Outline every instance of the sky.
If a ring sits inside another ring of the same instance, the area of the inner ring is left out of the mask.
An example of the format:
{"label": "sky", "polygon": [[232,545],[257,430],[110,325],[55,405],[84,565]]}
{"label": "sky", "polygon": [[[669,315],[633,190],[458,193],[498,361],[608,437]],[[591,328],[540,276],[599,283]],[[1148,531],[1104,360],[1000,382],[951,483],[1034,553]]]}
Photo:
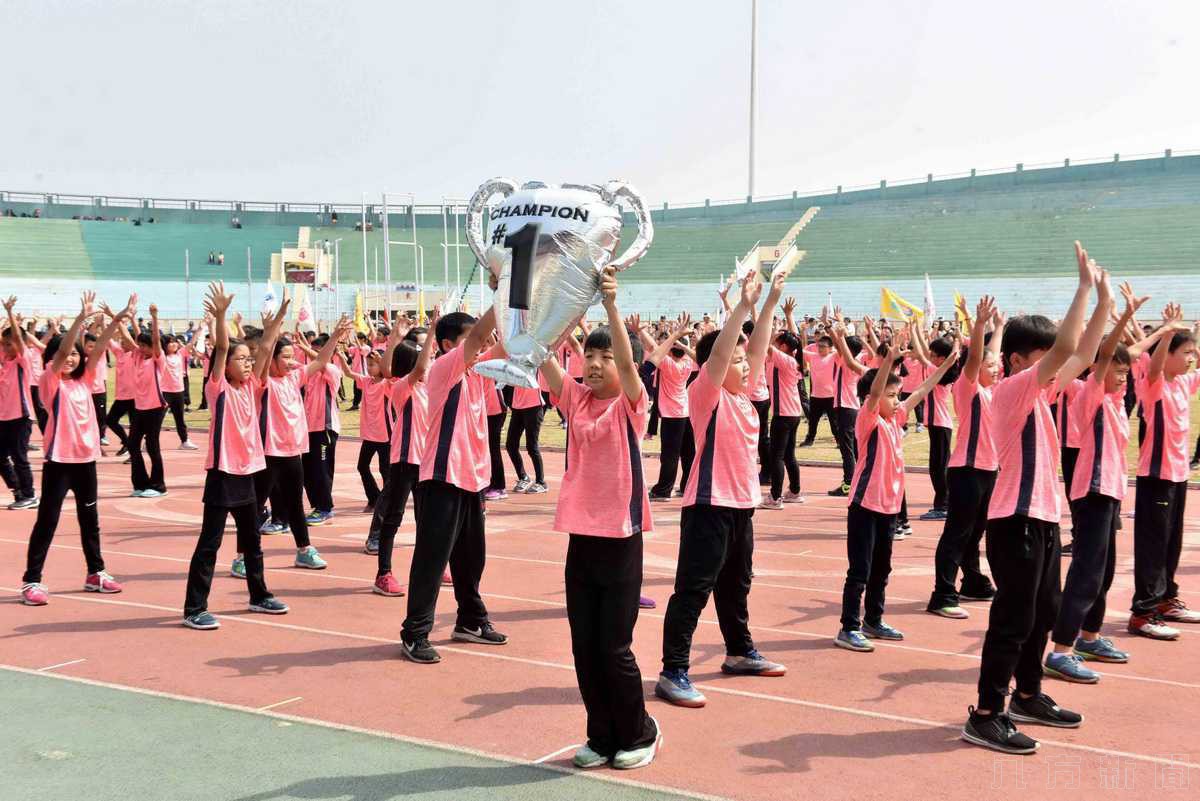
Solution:
{"label": "sky", "polygon": [[[745,197],[748,183],[750,0],[656,0],[449,2],[246,0],[5,0],[0,42],[5,61],[0,110],[0,189],[113,195],[312,202],[352,202],[384,192],[411,193],[423,204],[468,196],[489,176],[587,184],[620,177],[636,185],[652,205]],[[1200,4],[1057,0],[1053,2],[799,2],[758,0],[757,197],[991,168],[1125,154],[1200,149],[1200,109],[1193,86],[1200,69]]]}

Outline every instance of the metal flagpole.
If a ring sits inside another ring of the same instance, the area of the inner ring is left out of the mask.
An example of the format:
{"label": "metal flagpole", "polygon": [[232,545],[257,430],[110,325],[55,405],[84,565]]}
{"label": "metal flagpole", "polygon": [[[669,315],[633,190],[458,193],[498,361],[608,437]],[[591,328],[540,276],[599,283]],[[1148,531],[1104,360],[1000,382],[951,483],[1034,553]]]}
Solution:
{"label": "metal flagpole", "polygon": [[189,250],[185,248],[185,318],[190,319],[190,257]]}
{"label": "metal flagpole", "polygon": [[251,249],[248,245],[247,249],[247,317],[253,313],[252,292],[252,266]]}
{"label": "metal flagpole", "polygon": [[390,267],[390,248],[391,244],[389,230],[389,220],[390,212],[387,193],[382,193],[383,211],[382,229],[385,244],[384,257],[384,278],[386,285],[385,291],[387,311],[386,316],[389,325],[391,324],[392,304],[392,291]]}
{"label": "metal flagpole", "polygon": [[334,316],[340,316],[341,307],[340,302],[340,245],[341,237],[334,240],[334,298],[337,314]]}
{"label": "metal flagpole", "polygon": [[367,231],[366,193],[362,193],[362,214],[361,219],[362,241],[362,277],[363,303],[364,307],[368,307],[369,302],[367,297],[368,281]]}
{"label": "metal flagpole", "polygon": [[752,198],[754,194],[755,172],[756,106],[756,56],[757,34],[757,0],[751,0],[752,11],[751,26],[750,57],[750,80],[749,135],[748,196]]}

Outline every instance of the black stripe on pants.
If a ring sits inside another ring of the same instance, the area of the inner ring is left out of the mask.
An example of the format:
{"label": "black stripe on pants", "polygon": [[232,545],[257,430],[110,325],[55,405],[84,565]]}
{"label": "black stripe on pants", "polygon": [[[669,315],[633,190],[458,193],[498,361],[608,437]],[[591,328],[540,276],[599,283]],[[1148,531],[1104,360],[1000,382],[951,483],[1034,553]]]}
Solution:
{"label": "black stripe on pants", "polygon": [[[399,526],[402,522],[404,513],[410,494],[417,483],[419,474],[419,466],[401,462],[389,464],[389,473],[374,511],[368,537],[379,541],[377,576],[392,571],[392,554],[395,536]],[[419,519],[419,496],[414,496],[414,514]]]}
{"label": "black stripe on pants", "polygon": [[499,490],[506,490],[506,480],[501,443],[501,434],[507,414],[506,410],[502,409],[500,413],[488,416],[488,435],[491,476],[488,489]]}
{"label": "black stripe on pants", "polygon": [[184,394],[181,392],[162,392],[163,396],[166,401],[174,422],[177,434],[181,444],[188,441],[188,431],[184,415]]}
{"label": "black stripe on pants", "polygon": [[[154,489],[160,492],[166,492],[164,469],[160,446],[161,427],[165,416],[165,408],[159,408],[133,411],[129,437],[127,445],[131,462],[131,479],[134,490]],[[151,463],[151,471],[147,474],[142,450],[143,441]]]}
{"label": "black stripe on pants", "polygon": [[991,588],[991,581],[981,573],[979,565],[979,546],[986,528],[988,507],[997,476],[997,471],[987,471],[959,465],[947,471],[948,502],[948,515],[935,552],[935,585],[927,608],[931,611],[945,607],[958,605],[959,596],[955,585],[960,566],[963,574],[962,587],[966,590],[982,591]]}
{"label": "black stripe on pants", "polygon": [[309,451],[302,455],[303,473],[303,484],[309,503],[313,510],[331,512],[334,507],[332,491],[338,433],[328,430],[309,433]]}
{"label": "black stripe on pants", "polygon": [[184,616],[189,617],[206,610],[218,552],[223,538],[227,516],[232,515],[236,525],[237,537],[237,552],[241,554],[245,562],[247,584],[251,603],[259,603],[271,597],[265,583],[262,548],[257,523],[256,503],[248,503],[234,507],[228,507],[204,503],[202,521],[198,541],[190,562],[185,595]]}
{"label": "black stripe on pants", "polygon": [[540,430],[544,414],[544,407],[538,406],[524,409],[513,409],[505,443],[505,447],[519,479],[527,479],[528,475],[525,470],[520,450],[520,441],[524,434],[526,448],[534,469],[534,480],[539,483],[545,483],[544,469],[539,444]]}
{"label": "black stripe on pants", "polygon": [[566,602],[577,681],[587,713],[587,745],[597,753],[607,756],[654,742],[657,732],[645,709],[641,672],[631,648],[642,580],[643,544],[641,532],[628,537],[605,537],[570,534],[565,569]]}
{"label": "black stripe on pants", "polygon": [[695,455],[695,441],[688,418],[662,418],[660,438],[660,471],[657,483],[649,490],[649,494],[661,497],[671,497],[677,474],[682,462],[682,477],[680,488],[685,488]]}
{"label": "black stripe on pants", "polygon": [[758,415],[759,423],[759,437],[757,451],[760,476],[760,483],[769,483],[772,464],[770,446],[771,439],[770,428],[770,412],[771,402],[769,398],[761,401],[751,401]]}
{"label": "black stripe on pants", "polygon": [[946,472],[951,450],[952,429],[947,427],[929,425],[927,429],[929,436],[929,475],[934,490],[933,509],[945,509],[947,504],[947,477]]}
{"label": "black stripe on pants", "polygon": [[479,593],[479,585],[486,561],[485,520],[481,493],[468,491],[446,482],[427,480],[418,484],[416,490],[422,512],[416,519],[416,539],[410,568],[407,613],[402,629],[402,636],[407,643],[428,636],[432,628],[444,570],[449,563],[458,608],[456,626],[478,628],[488,620],[487,610]]}
{"label": "black stripe on pants", "polygon": [[772,418],[770,426],[770,449],[769,460],[771,483],[771,498],[778,499],[782,495],[784,475],[786,470],[789,492],[800,493],[800,482],[799,469],[795,454],[797,429],[799,424],[799,418],[781,416],[777,414]]}
{"label": "black stripe on pants", "polygon": [[[1065,494],[1069,496],[1079,452],[1079,448],[1067,447],[1064,446],[1061,450],[1061,463],[1063,475]],[[1068,501],[1068,509],[1072,523],[1072,537],[1076,522],[1076,517],[1073,502]]]}
{"label": "black stripe on pants", "polygon": [[255,492],[260,508],[263,498],[271,498],[272,517],[288,523],[297,548],[306,548],[311,544],[304,512],[302,487],[304,478],[304,472],[301,455],[282,457],[267,455],[265,459],[267,469],[255,474]]}
{"label": "black stripe on pants", "polygon": [[1112,583],[1115,571],[1117,531],[1120,527],[1120,502],[1115,498],[1095,493],[1091,493],[1074,502],[1076,526],[1073,532],[1073,543],[1070,566],[1063,587],[1060,611],[1051,637],[1056,644],[1071,646],[1081,631],[1099,632],[1106,612],[1106,595]]}
{"label": "black stripe on pants", "polygon": [[129,436],[119,419],[128,414],[132,423],[132,419],[135,408],[135,401],[130,399],[115,400],[108,410],[105,421],[107,428],[117,436],[122,446],[126,448]]}
{"label": "black stripe on pants", "polygon": [[382,480],[386,483],[389,468],[390,446],[389,442],[379,442],[363,440],[360,444],[357,466],[368,504],[374,507],[380,495],[380,488],[371,470],[370,464],[372,459],[376,459]]}
{"label": "black stripe on pants", "polygon": [[837,408],[831,415],[831,423],[842,461],[843,477],[843,484],[848,485],[852,482],[857,456],[857,443],[855,435],[855,427],[858,413],[858,409]]}
{"label": "black stripe on pants", "polygon": [[32,421],[28,418],[19,418],[14,420],[0,421],[0,473],[6,485],[14,491],[15,499],[20,500],[34,497],[35,493],[33,476],[28,457],[28,449],[32,428]]}
{"label": "black stripe on pants", "polygon": [[831,428],[834,428],[833,397],[814,397],[809,400],[809,408],[807,413],[808,425],[806,436],[804,442],[810,444],[814,442],[820,420],[823,415],[828,418]]}
{"label": "black stripe on pants", "polygon": [[1136,480],[1134,535],[1134,590],[1132,610],[1135,615],[1149,615],[1161,604],[1178,596],[1179,589],[1175,577],[1181,553],[1187,490],[1187,482],[1173,482],[1139,475]]}
{"label": "black stripe on pants", "polygon": [[692,638],[700,615],[712,594],[727,655],[743,656],[755,649],[748,625],[748,596],[751,586],[753,554],[753,509],[740,509],[698,504],[683,508],[681,515],[681,535],[673,594],[669,600],[664,622],[663,645],[663,669],[689,669]]}
{"label": "black stripe on pants", "polygon": [[100,437],[104,438],[106,434],[107,400],[107,392],[92,393],[93,406],[95,411]]}
{"label": "black stripe on pants", "polygon": [[[843,590],[840,624],[844,631],[858,631],[864,619],[871,626],[881,623],[885,605],[885,592],[891,570],[892,534],[895,516],[867,509],[856,503],[850,503],[847,514],[847,548],[848,568]],[[865,590],[865,614],[860,619],[860,610]]]}
{"label": "black stripe on pants", "polygon": [[82,548],[89,574],[103,571],[105,566],[101,554],[97,501],[97,475],[95,462],[69,464],[46,460],[42,470],[41,500],[28,546],[26,568],[22,581],[26,583],[41,582],[44,564],[60,519],[61,509],[68,490],[74,495]]}
{"label": "black stripe on pants", "polygon": [[1061,552],[1059,525],[1023,516],[1010,517],[987,521],[986,551],[996,589],[989,613],[989,622],[983,646],[978,688],[978,708],[992,712],[1002,712],[1011,681],[1015,675],[1017,692],[1027,695],[1039,694],[1043,677],[1042,660],[1049,634],[1057,619],[1061,600],[1060,577]]}

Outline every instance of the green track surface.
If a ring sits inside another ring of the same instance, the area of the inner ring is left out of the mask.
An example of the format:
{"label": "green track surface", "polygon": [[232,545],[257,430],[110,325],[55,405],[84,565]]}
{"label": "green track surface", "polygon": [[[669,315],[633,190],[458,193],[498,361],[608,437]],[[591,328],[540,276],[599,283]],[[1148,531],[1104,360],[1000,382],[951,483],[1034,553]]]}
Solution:
{"label": "green track surface", "polygon": [[285,801],[291,800],[382,801],[407,798],[644,801],[665,801],[684,797],[523,764],[514,764],[365,733],[353,732],[238,710],[0,669],[0,706],[4,711],[4,737],[0,739],[0,799],[87,799],[91,801],[157,799],[180,801]]}

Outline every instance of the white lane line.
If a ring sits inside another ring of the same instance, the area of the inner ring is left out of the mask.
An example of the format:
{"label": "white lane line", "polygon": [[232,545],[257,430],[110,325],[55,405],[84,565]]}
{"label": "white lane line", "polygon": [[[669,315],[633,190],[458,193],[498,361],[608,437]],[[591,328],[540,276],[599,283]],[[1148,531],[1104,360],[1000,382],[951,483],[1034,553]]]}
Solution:
{"label": "white lane line", "polygon": [[36,669],[39,672],[45,672],[72,665],[78,664],[87,661],[86,658],[83,658],[60,663]]}
{"label": "white lane line", "polygon": [[303,697],[299,696],[287,699],[261,707],[257,708],[257,711],[262,712],[274,709],[284,705],[292,703],[303,699]]}
{"label": "white lane line", "polygon": [[[705,684],[696,686],[705,692],[736,696],[870,718],[956,731],[961,730],[961,725],[800,699],[791,697],[745,691]],[[234,622],[377,643],[398,644],[398,640],[348,632],[289,624],[240,616],[219,614],[215,616],[224,621]],[[1190,763],[1165,757],[1042,739],[1043,744],[1104,755],[1135,759],[1152,763],[1200,769],[1200,763]],[[439,645],[438,650],[474,657],[575,672],[574,665],[443,645]],[[88,603],[112,604],[138,608],[176,612],[172,607],[84,596],[61,596],[65,599]],[[643,677],[643,684],[652,685],[657,682],[657,677]],[[13,588],[0,586],[0,590],[16,592]]]}
{"label": "white lane line", "polygon": [[[326,729],[365,735],[439,750],[452,753],[486,759],[511,765],[531,765],[535,763],[515,757],[432,740],[301,716],[270,710],[263,710],[226,702],[59,674],[38,674],[34,670],[0,663],[0,670],[26,674],[41,675],[81,684],[244,713],[259,715],[277,720],[314,726]],[[578,776],[583,779],[633,787],[705,801],[730,801],[725,798],[674,787],[633,780],[603,773],[584,772],[551,764],[539,763],[536,768],[556,773]]]}
{"label": "white lane line", "polygon": [[566,752],[579,749],[582,744],[572,744],[559,749],[532,761],[532,764],[542,764]]}

